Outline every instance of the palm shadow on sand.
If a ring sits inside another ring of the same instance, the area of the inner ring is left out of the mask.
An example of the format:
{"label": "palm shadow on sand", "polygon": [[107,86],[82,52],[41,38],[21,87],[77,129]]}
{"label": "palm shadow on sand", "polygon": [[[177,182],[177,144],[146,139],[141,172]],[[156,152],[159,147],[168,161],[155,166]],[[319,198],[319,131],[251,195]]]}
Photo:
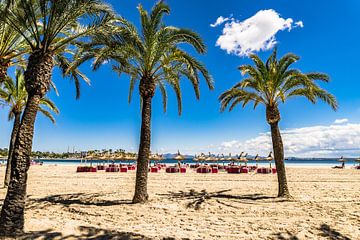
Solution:
{"label": "palm shadow on sand", "polygon": [[21,237],[16,239],[25,240],[31,239],[36,240],[44,239],[49,240],[68,240],[73,239],[86,240],[84,239],[91,240],[148,240],[153,239],[140,234],[129,232],[124,232],[104,229],[86,226],[79,227],[80,234],[63,236],[62,232],[55,232],[51,230],[39,231],[32,231],[25,234]]}
{"label": "palm shadow on sand", "polygon": [[[325,224],[321,224],[318,230],[320,230],[319,236],[325,239],[334,240],[350,240],[352,239],[348,237],[336,230],[332,228],[329,225]],[[299,240],[299,238],[295,235],[293,234],[288,231],[284,232],[286,233],[275,233],[271,239],[284,240]]]}
{"label": "palm shadow on sand", "polygon": [[[287,201],[284,199],[280,199],[273,196],[266,196],[262,194],[256,194],[258,193],[242,195],[237,195],[227,194],[232,190],[230,189],[213,192],[210,193],[205,190],[197,191],[192,189],[188,192],[181,191],[177,192],[169,192],[165,194],[156,194],[169,199],[180,200],[190,200],[187,205],[188,208],[193,208],[197,210],[200,209],[202,203],[207,202],[205,201],[213,199],[219,203],[226,206],[236,208],[231,203],[231,201],[236,202],[248,204],[253,204],[259,200],[265,200],[272,199],[271,203],[275,201],[280,202]],[[222,200],[230,200],[230,203],[226,203]]]}
{"label": "palm shadow on sand", "polygon": [[63,194],[51,195],[41,198],[28,198],[28,209],[32,209],[40,207],[38,205],[45,206],[59,204],[63,205],[64,207],[68,207],[73,204],[81,205],[86,206],[97,206],[101,207],[106,206],[114,206],[119,205],[132,204],[131,200],[105,200],[100,198],[107,195],[103,193],[102,194],[98,193],[89,194],[81,193],[74,193],[72,194]]}

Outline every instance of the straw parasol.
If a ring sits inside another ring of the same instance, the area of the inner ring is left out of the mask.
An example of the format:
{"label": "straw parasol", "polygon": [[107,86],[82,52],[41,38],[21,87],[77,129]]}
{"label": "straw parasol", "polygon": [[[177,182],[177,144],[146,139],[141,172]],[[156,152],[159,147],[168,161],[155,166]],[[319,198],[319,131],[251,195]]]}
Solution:
{"label": "straw parasol", "polygon": [[253,158],[248,160],[254,160],[256,163],[256,167],[258,167],[258,161],[260,161],[261,160],[258,154]]}
{"label": "straw parasol", "polygon": [[206,157],[202,152],[199,157],[198,155],[198,158],[197,158],[200,163],[206,160]]}
{"label": "straw parasol", "polygon": [[345,167],[345,163],[347,160],[342,156],[341,155],[340,159],[337,160],[337,161],[342,163],[342,167]]}
{"label": "straw parasol", "polygon": [[209,153],[208,155],[205,159],[205,161],[213,161],[214,158],[213,157],[209,151]]}
{"label": "straw parasol", "polygon": [[267,161],[269,161],[270,167],[271,169],[272,167],[271,166],[271,162],[273,159],[272,155],[272,151],[271,151],[268,156],[262,159],[262,160]]}
{"label": "straw parasol", "polygon": [[239,157],[238,160],[240,162],[244,162],[246,167],[248,161],[247,156],[249,154],[245,153],[245,154],[243,157],[244,152],[242,152]]}
{"label": "straw parasol", "polygon": [[233,154],[229,153],[229,157],[228,157],[225,159],[231,162],[237,161],[237,158],[236,157],[232,157],[232,155]]}
{"label": "straw parasol", "polygon": [[181,156],[179,149],[177,154],[173,159],[178,161],[178,165],[180,166],[180,162],[184,160],[185,158],[182,154]]}

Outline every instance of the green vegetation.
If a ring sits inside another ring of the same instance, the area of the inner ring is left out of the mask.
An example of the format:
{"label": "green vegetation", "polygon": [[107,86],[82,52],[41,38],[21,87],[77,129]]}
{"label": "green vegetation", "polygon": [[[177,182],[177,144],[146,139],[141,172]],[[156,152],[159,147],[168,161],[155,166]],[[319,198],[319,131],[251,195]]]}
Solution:
{"label": "green vegetation", "polygon": [[164,111],[166,111],[167,103],[167,86],[173,89],[176,95],[178,104],[178,113],[181,114],[182,108],[182,101],[180,85],[180,79],[188,79],[194,88],[196,98],[199,99],[200,95],[199,84],[200,86],[200,76],[203,76],[209,88],[213,90],[213,80],[204,65],[194,57],[179,47],[182,44],[188,45],[194,48],[200,54],[206,53],[206,48],[202,40],[198,34],[190,30],[171,26],[166,26],[162,20],[163,16],[170,13],[170,7],[160,0],[153,8],[150,14],[139,5],[138,9],[141,21],[141,29],[140,31],[132,24],[123,18],[119,18],[101,34],[97,34],[93,36],[91,43],[82,45],[78,60],[74,67],[90,59],[95,59],[93,64],[95,70],[105,62],[110,61],[114,62],[113,69],[117,72],[127,74],[130,78],[130,85],[129,102],[131,99],[132,93],[137,83],[138,84],[142,107],[142,118],[139,150],[138,155],[136,180],[135,193],[133,199],[133,203],[142,203],[148,201],[147,185],[148,165],[150,152],[152,101],[157,88],[162,94]]}
{"label": "green vegetation", "polygon": [[278,197],[290,197],[290,195],[287,184],[284,161],[284,153],[283,144],[278,124],[280,120],[279,104],[284,102],[290,98],[299,96],[307,98],[310,102],[315,103],[319,99],[327,103],[335,110],[337,109],[337,103],[335,97],[327,92],[318,85],[316,81],[329,82],[329,78],[326,74],[314,72],[310,73],[304,73],[295,69],[289,69],[292,64],[299,60],[299,56],[289,53],[277,60],[277,51],[276,48],[265,63],[258,56],[253,54],[249,57],[253,60],[255,66],[249,65],[243,65],[238,68],[243,75],[248,75],[229,90],[225,91],[219,98],[221,105],[221,111],[224,111],[228,106],[230,111],[235,107],[241,103],[243,107],[252,102],[255,109],[260,103],[266,107],[266,119],[271,128],[271,133],[279,187],[278,188]]}

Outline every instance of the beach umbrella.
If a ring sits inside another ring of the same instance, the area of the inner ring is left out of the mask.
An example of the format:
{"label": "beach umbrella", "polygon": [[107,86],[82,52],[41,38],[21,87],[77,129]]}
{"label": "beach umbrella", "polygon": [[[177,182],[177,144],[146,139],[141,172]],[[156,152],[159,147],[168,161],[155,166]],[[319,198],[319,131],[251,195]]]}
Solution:
{"label": "beach umbrella", "polygon": [[209,161],[209,162],[213,161],[214,158],[213,157],[209,151],[209,153],[208,155],[205,159],[205,161]]}
{"label": "beach umbrella", "polygon": [[341,155],[340,159],[337,160],[337,161],[342,163],[342,167],[345,167],[345,163],[347,160],[342,156]]}
{"label": "beach umbrella", "polygon": [[178,161],[178,165],[180,166],[180,162],[184,160],[185,158],[182,154],[181,156],[179,149],[178,152],[174,158],[173,159]]}
{"label": "beach umbrella", "polygon": [[260,161],[260,158],[258,154],[253,158],[248,160],[254,160],[256,163],[256,167],[258,167],[258,161]]}
{"label": "beach umbrella", "polygon": [[231,152],[230,154],[229,152],[229,156],[225,159],[231,162],[237,161],[237,158],[232,156]]}
{"label": "beach umbrella", "polygon": [[200,163],[206,160],[206,157],[202,152],[200,156],[198,156],[198,160]]}
{"label": "beach umbrella", "polygon": [[272,153],[271,151],[268,156],[262,159],[262,160],[269,161],[270,165],[270,168],[272,168],[271,165],[271,161],[273,160]]}
{"label": "beach umbrella", "polygon": [[92,166],[92,161],[95,157],[95,155],[91,154],[89,155],[88,155],[84,158],[85,160],[85,165],[87,162],[87,160],[90,160],[90,166]]}
{"label": "beach umbrella", "polygon": [[193,161],[199,161],[197,155],[195,154],[193,158]]}
{"label": "beach umbrella", "polygon": [[246,167],[247,165],[247,161],[248,163],[247,154],[248,156],[247,152],[244,156],[242,156],[244,152],[242,152],[239,157],[238,160],[240,162],[244,162],[245,164]]}

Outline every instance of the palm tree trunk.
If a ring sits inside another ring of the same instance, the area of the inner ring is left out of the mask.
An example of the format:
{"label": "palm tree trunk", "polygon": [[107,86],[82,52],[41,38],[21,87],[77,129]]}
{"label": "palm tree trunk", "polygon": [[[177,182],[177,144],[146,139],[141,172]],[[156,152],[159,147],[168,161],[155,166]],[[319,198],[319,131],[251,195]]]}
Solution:
{"label": "palm tree trunk", "polygon": [[266,107],[266,117],[267,121],[271,127],[272,142],[273,144],[274,157],[276,166],[278,181],[278,197],[282,197],[291,198],[288,188],[284,160],[284,153],[283,144],[278,124],[280,120],[280,113],[277,105],[274,106],[268,105]]}
{"label": "palm tree trunk", "polygon": [[16,138],[11,163],[11,172],[10,181],[5,199],[1,210],[0,219],[0,236],[18,236],[24,233],[24,214],[26,198],[27,178],[27,173],[30,165],[30,161],[35,122],[40,100],[46,94],[50,87],[52,71],[54,65],[53,61],[53,57],[51,53],[45,53],[41,50],[34,50],[28,59],[28,64],[25,73],[25,77],[26,89],[28,93],[28,98],[26,106],[23,113],[19,131]]}
{"label": "palm tree trunk", "polygon": [[279,130],[278,123],[277,121],[276,123],[274,123],[270,124],[271,128],[272,141],[275,161],[277,173],[278,181],[278,197],[284,197],[288,198],[291,197],[288,189],[284,159],[284,154],[282,138]]}
{"label": "palm tree trunk", "polygon": [[15,117],[10,141],[8,156],[6,169],[4,183],[4,187],[7,187],[9,184],[11,172],[11,160],[13,155],[13,151],[17,134],[19,130],[21,121],[21,113],[17,112],[14,112]]}
{"label": "palm tree trunk", "polygon": [[15,143],[13,153],[13,157],[11,161],[11,175],[10,182],[5,200],[1,210],[0,221],[0,236],[18,236],[23,234],[24,220],[24,213],[26,197],[27,178],[27,174],[30,164],[30,159],[34,129],[34,125],[39,103],[41,98],[39,95],[28,96],[27,104],[23,114],[22,121]]}
{"label": "palm tree trunk", "polygon": [[147,96],[143,97],[142,114],[142,121],[141,130],[140,143],[138,155],[137,166],[136,178],[135,193],[133,199],[133,203],[145,203],[148,199],[147,187],[148,169],[150,149],[151,139],[151,108],[152,96]]}

